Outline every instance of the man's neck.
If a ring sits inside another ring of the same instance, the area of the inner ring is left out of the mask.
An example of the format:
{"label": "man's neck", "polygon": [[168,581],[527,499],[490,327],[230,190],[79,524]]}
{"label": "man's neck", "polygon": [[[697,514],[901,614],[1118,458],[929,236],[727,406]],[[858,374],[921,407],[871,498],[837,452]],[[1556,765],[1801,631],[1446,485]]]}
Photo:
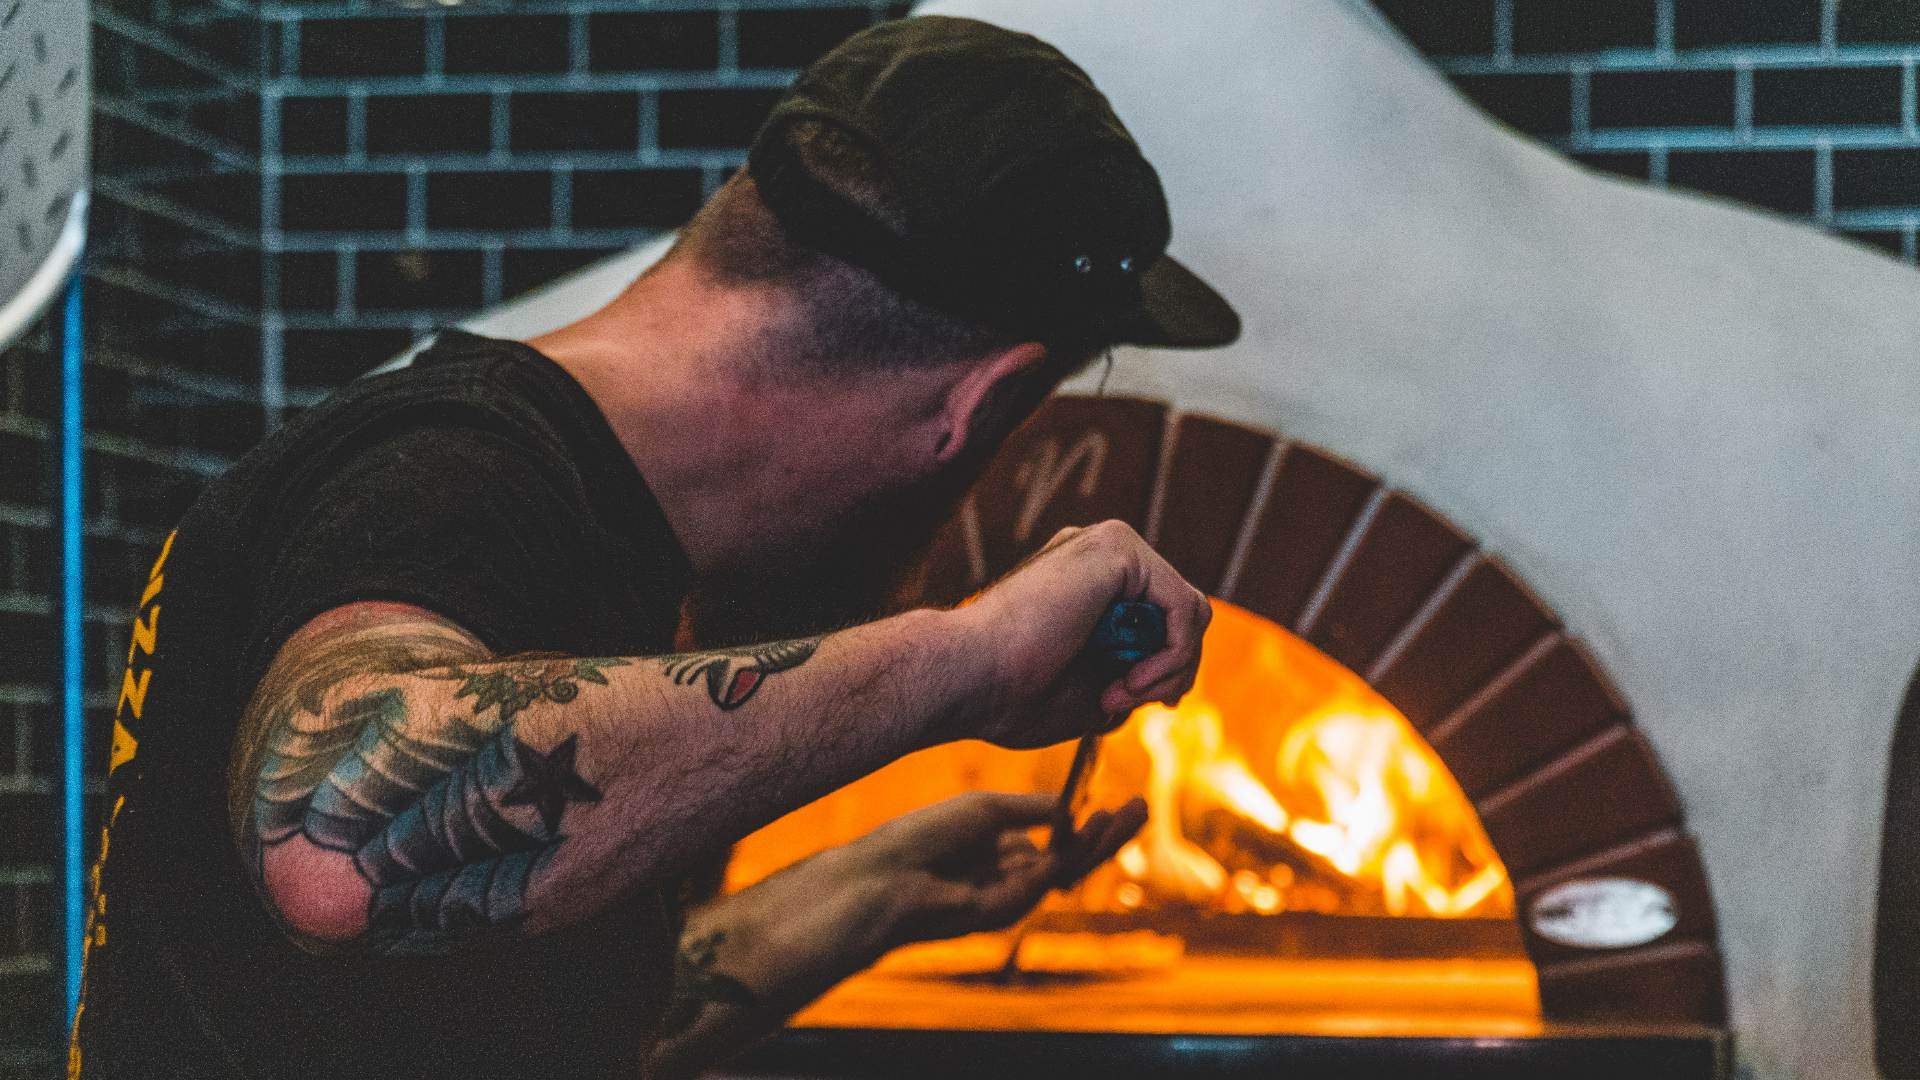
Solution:
{"label": "man's neck", "polygon": [[860,498],[859,487],[885,475],[889,461],[872,459],[885,451],[860,446],[862,433],[896,421],[870,412],[874,406],[842,387],[797,385],[756,370],[753,345],[779,299],[768,291],[715,287],[690,267],[671,261],[657,265],[613,303],[580,321],[528,341],[567,370],[593,398],[655,495],[685,552],[701,574],[733,566],[807,529],[809,515],[825,515]]}

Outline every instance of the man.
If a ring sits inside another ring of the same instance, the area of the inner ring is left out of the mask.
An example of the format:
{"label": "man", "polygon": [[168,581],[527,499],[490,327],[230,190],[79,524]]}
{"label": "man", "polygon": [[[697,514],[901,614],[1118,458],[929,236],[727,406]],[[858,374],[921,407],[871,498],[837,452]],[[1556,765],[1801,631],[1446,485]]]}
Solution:
{"label": "man", "polygon": [[[1177,699],[1192,683],[1207,601],[1121,524],[1071,530],[968,606],[871,619],[886,585],[1002,439],[1062,378],[1116,341],[1219,345],[1238,331],[1225,301],[1162,254],[1169,229],[1158,180],[1085,75],[1041,41],[967,20],[927,17],[866,30],[809,68],[771,115],[744,168],[697,214],[671,253],[601,312],[525,345],[450,332],[406,370],[363,380],[287,426],[208,489],[161,551],[143,595],[115,737],[109,831],[72,1063],[83,1077],[686,1076],[738,1048],[836,981],[904,942],[1003,926],[1113,852],[1143,821],[1140,803],[1093,816],[1058,852],[1024,838],[1050,810],[1046,796],[970,795],[920,811],[717,900],[689,882],[749,831],[912,750],[964,737],[1033,748],[1109,726],[1142,702]],[[1121,597],[1146,598],[1167,610],[1168,646],[1111,682],[1085,661],[1084,645],[1099,613]]]}

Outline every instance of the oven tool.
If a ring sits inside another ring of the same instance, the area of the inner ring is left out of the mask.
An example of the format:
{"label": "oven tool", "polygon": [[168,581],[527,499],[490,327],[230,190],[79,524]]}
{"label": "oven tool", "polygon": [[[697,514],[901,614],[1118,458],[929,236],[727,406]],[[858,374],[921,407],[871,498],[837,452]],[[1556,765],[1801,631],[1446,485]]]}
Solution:
{"label": "oven tool", "polygon": [[[1158,605],[1143,601],[1120,601],[1113,604],[1097,623],[1087,648],[1091,655],[1115,674],[1164,647],[1166,639],[1165,613]],[[1083,735],[1078,744],[1050,824],[1049,846],[1057,858],[1065,855],[1089,792],[1089,781],[1099,756],[1102,734],[1096,731]],[[999,972],[1000,981],[1010,981],[1018,972],[1018,956],[1030,923],[1025,922],[1017,929],[1007,957]],[[1109,717],[1109,727],[1117,726],[1118,718]]]}

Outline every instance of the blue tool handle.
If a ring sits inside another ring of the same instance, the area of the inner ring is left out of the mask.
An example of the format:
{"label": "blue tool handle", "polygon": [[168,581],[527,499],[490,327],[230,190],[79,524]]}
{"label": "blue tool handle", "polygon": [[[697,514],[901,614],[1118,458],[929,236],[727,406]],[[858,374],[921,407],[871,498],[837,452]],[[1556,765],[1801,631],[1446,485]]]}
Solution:
{"label": "blue tool handle", "polygon": [[1096,652],[1124,664],[1132,664],[1158,651],[1165,646],[1167,638],[1165,612],[1156,604],[1145,601],[1120,601],[1113,604],[1097,623],[1090,644]]}

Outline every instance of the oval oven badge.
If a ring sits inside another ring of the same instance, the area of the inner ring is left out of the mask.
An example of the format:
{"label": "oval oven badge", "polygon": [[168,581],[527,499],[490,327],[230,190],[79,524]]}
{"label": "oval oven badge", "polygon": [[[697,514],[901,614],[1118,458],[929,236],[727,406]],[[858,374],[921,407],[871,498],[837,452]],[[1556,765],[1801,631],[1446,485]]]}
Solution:
{"label": "oval oven badge", "polygon": [[1643,945],[1662,937],[1678,923],[1678,910],[1672,894],[1657,885],[1633,878],[1581,878],[1554,886],[1534,898],[1528,909],[1529,924],[1541,937],[1561,945],[1589,949],[1616,949]]}

